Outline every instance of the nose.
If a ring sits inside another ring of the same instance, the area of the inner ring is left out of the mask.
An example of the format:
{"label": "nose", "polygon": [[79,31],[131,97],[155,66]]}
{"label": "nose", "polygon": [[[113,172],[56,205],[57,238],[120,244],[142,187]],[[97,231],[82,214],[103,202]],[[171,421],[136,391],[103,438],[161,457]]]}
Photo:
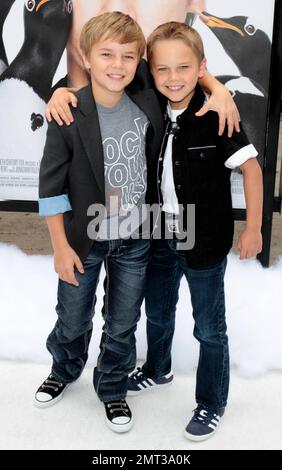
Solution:
{"label": "nose", "polygon": [[117,69],[121,69],[123,65],[121,56],[115,55],[117,56],[114,56],[112,64],[112,67]]}
{"label": "nose", "polygon": [[179,77],[178,78],[178,74],[177,70],[171,69],[169,72],[169,80],[172,81],[177,81]]}

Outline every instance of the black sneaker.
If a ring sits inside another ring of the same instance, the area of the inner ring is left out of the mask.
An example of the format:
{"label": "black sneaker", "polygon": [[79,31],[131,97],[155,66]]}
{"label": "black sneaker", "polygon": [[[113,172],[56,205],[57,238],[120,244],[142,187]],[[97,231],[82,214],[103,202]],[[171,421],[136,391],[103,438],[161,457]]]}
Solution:
{"label": "black sneaker", "polygon": [[161,377],[158,379],[153,379],[145,375],[142,368],[138,367],[136,371],[129,376],[128,383],[128,388],[127,395],[132,396],[137,395],[145,391],[153,389],[163,388],[172,384],[173,378],[173,373],[171,372],[166,375]]}
{"label": "black sneaker", "polygon": [[187,426],[184,432],[184,436],[188,439],[195,441],[202,441],[214,435],[217,429],[225,410],[223,407],[217,410],[212,409],[199,405],[194,411],[194,415]]}
{"label": "black sneaker", "polygon": [[55,378],[51,373],[47,379],[43,382],[36,392],[34,400],[34,405],[38,407],[47,407],[52,405],[58,402],[62,398],[65,391],[69,384],[63,383]]}
{"label": "black sneaker", "polygon": [[128,405],[125,400],[111,400],[113,401],[104,402],[106,414],[106,422],[108,426],[112,431],[120,433],[129,431],[133,424],[133,420],[131,411]]}

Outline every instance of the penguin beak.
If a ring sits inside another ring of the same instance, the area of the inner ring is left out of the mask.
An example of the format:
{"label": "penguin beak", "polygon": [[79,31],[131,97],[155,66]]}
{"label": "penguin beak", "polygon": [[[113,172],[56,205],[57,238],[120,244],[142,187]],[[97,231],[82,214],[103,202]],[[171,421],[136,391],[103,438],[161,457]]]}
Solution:
{"label": "penguin beak", "polygon": [[41,7],[42,5],[49,1],[50,0],[41,0],[37,6],[36,8],[36,12],[38,12],[38,11]]}
{"label": "penguin beak", "polygon": [[222,20],[222,19],[212,16],[208,15],[203,12],[200,16],[200,17],[204,23],[208,26],[212,28],[220,28],[229,29],[234,31],[241,35],[243,38],[245,35],[240,29],[233,25]]}

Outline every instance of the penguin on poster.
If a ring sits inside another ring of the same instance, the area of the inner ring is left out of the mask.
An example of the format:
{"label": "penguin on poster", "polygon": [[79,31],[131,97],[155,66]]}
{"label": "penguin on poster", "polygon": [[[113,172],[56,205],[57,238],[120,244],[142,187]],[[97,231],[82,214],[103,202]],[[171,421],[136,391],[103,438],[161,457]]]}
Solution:
{"label": "penguin on poster", "polygon": [[271,43],[266,33],[256,26],[255,22],[250,18],[246,16],[236,16],[228,18],[222,18],[208,12],[204,12],[199,16],[220,42],[226,53],[230,57],[237,67],[240,73],[240,76],[217,76],[217,78],[229,88],[241,114],[241,119],[250,141],[254,144],[262,158],[265,146],[265,134],[262,130],[266,128],[266,119],[271,49]]}
{"label": "penguin on poster", "polygon": [[24,6],[24,42],[18,54],[9,66],[0,77],[0,143],[0,158],[2,162],[1,176],[0,197],[14,199],[16,189],[20,188],[21,200],[36,200],[38,196],[38,175],[40,160],[42,156],[47,128],[47,124],[44,114],[46,103],[50,97],[53,78],[66,45],[72,21],[72,0],[26,0]]}

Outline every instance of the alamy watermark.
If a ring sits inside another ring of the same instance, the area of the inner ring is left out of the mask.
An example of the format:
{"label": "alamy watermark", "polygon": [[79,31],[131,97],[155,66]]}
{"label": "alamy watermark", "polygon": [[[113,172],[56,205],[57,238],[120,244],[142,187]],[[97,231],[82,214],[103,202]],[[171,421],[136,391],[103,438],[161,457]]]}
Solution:
{"label": "alamy watermark", "polygon": [[[162,212],[160,206],[156,204],[151,205],[143,203],[140,207],[136,206],[126,213],[120,214],[110,217],[107,214],[111,213],[103,204],[93,204],[88,207],[87,215],[94,218],[89,222],[87,229],[88,237],[93,240],[111,240],[119,238],[124,239],[130,238],[137,239],[177,239],[177,250],[191,250],[195,244],[195,204],[178,205],[178,214]],[[116,205],[116,201],[110,201],[112,203]],[[109,199],[115,199],[115,196]]]}

